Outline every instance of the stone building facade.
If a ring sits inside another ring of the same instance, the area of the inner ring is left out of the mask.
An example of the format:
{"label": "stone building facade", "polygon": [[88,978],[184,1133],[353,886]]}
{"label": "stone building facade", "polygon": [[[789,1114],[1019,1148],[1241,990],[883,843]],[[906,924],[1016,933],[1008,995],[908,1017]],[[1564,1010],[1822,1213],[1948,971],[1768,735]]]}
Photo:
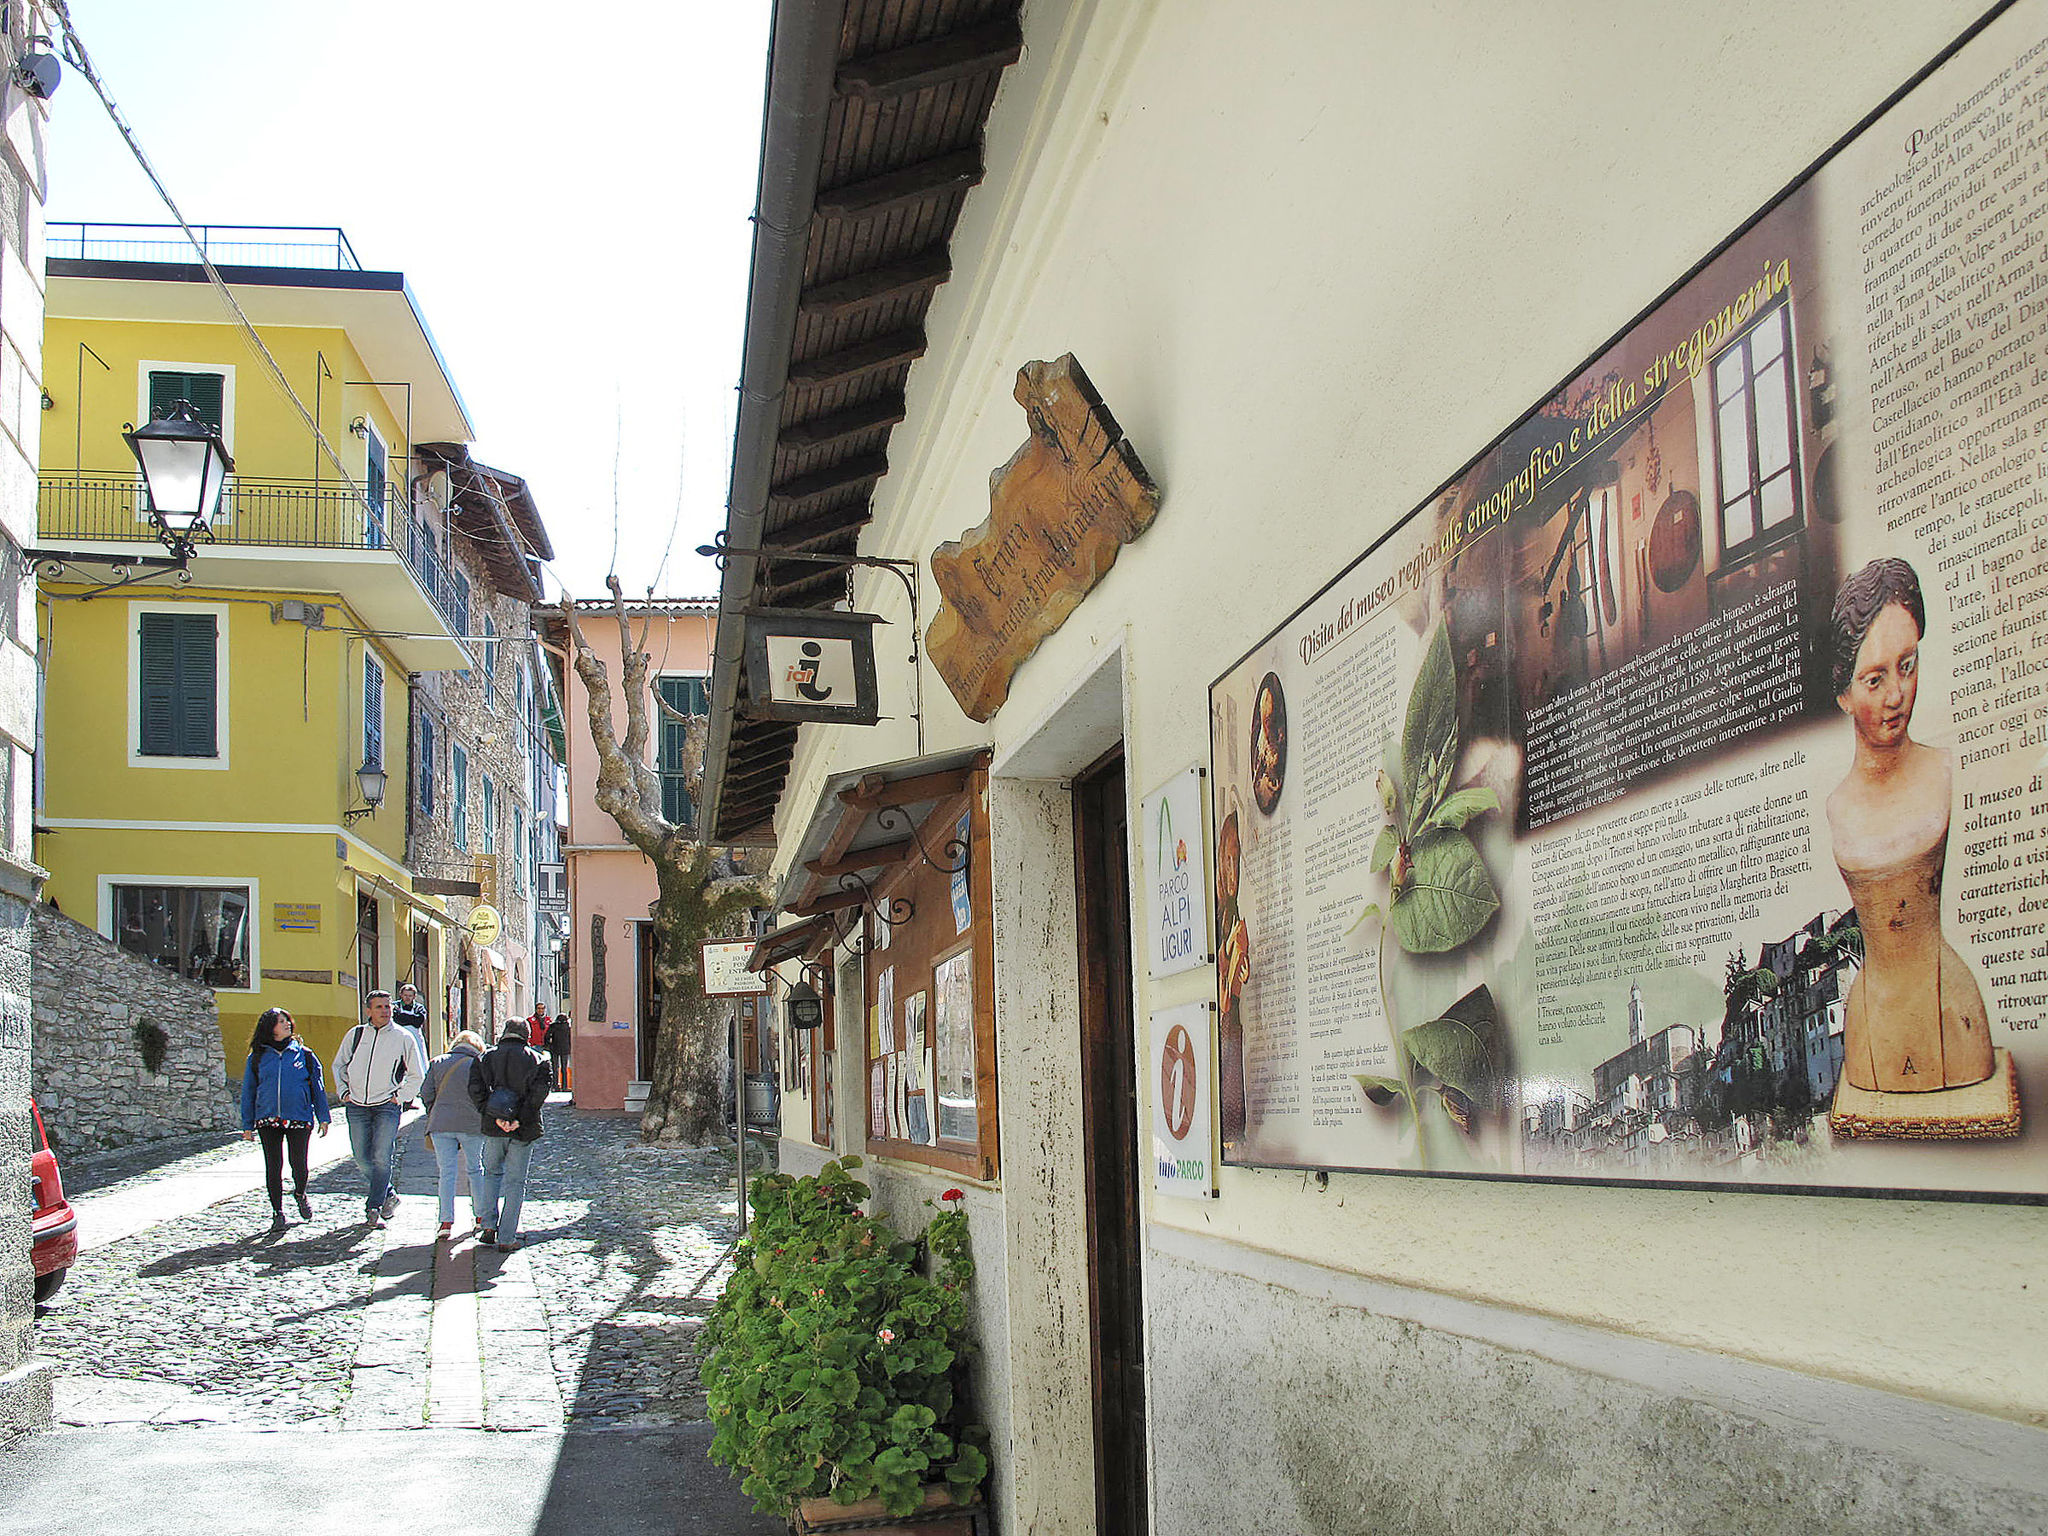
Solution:
{"label": "stone building facade", "polygon": [[21,550],[36,544],[36,467],[40,426],[46,104],[25,93],[13,67],[43,26],[36,6],[14,6],[5,10],[7,67],[0,83],[0,1443],[21,1430],[48,1425],[51,1406],[50,1371],[31,1357],[32,1292],[27,1244],[30,1140],[31,909],[39,893],[42,871],[33,863],[31,797],[35,771],[36,640],[32,577]]}
{"label": "stone building facade", "polygon": [[[501,1022],[557,1000],[539,991],[549,940],[535,898],[538,861],[553,844],[555,757],[541,720],[554,687],[532,641],[531,609],[544,598],[539,563],[554,554],[530,492],[520,478],[475,462],[460,445],[434,444],[417,448],[412,481],[417,521],[434,545],[427,563],[462,599],[473,665],[466,670],[411,677],[411,761],[407,764],[408,864],[423,887],[444,896],[457,924],[445,976],[413,978],[429,999],[435,1049],[463,1026],[492,1038]],[[503,918],[500,937],[480,945],[467,931],[468,916],[479,903],[494,906]]]}
{"label": "stone building facade", "polygon": [[222,1079],[218,1009],[211,989],[130,952],[45,904],[32,908],[33,1011],[39,1021],[32,1087],[53,1146],[62,1157],[181,1134],[239,1129],[238,1083]]}

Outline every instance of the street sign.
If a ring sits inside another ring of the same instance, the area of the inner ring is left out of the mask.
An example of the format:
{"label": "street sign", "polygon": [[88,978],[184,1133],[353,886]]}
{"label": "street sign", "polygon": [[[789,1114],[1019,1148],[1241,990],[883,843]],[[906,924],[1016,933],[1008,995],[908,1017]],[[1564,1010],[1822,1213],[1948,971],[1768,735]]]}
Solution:
{"label": "street sign", "polygon": [[747,970],[747,963],[757,942],[753,938],[725,941],[702,941],[700,948],[704,995],[708,997],[756,996],[767,992],[767,975]]}

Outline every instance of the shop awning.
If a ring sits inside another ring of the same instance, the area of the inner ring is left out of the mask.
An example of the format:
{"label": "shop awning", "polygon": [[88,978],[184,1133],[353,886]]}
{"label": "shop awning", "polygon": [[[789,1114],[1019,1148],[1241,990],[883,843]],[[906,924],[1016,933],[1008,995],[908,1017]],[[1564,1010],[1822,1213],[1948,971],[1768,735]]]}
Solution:
{"label": "shop awning", "polygon": [[924,833],[923,826],[935,807],[967,790],[975,771],[990,759],[986,747],[973,747],[837,773],[825,781],[778,898],[778,909],[803,919],[862,905],[869,886],[896,865],[920,856],[934,863],[947,863],[946,837]]}
{"label": "shop awning", "polygon": [[836,930],[828,915],[821,914],[787,924],[764,935],[758,940],[748,959],[746,968],[751,972],[760,972],[795,958],[811,958],[836,937]]}
{"label": "shop awning", "polygon": [[407,889],[388,877],[349,865],[348,870],[360,885],[366,885],[390,896],[395,900],[418,911],[429,918],[446,926],[453,926],[453,920],[445,910],[420,894]]}

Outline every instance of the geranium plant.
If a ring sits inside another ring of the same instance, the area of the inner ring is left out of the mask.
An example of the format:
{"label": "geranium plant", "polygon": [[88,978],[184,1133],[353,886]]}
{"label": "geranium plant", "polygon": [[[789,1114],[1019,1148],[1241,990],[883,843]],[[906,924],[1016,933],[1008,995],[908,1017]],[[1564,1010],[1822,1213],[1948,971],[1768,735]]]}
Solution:
{"label": "geranium plant", "polygon": [[967,1218],[954,1196],[930,1221],[919,1244],[860,1210],[871,1189],[852,1175],[859,1157],[830,1162],[816,1176],[764,1175],[753,1182],[754,1225],[739,1247],[735,1271],[705,1327],[707,1394],[716,1431],[710,1455],[724,1466],[745,1472],[742,1485],[761,1512],[790,1517],[805,1498],[828,1496],[842,1505],[877,1497],[893,1516],[917,1509],[927,1484],[942,1482],[964,1503],[988,1475],[987,1430],[962,1423],[957,1387],[971,1350]]}

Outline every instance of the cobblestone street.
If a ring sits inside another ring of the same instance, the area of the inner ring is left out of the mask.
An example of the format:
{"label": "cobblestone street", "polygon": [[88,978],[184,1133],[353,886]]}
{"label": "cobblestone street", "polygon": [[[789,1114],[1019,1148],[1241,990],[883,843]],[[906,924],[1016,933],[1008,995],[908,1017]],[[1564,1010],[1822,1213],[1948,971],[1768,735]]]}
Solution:
{"label": "cobblestone street", "polygon": [[[729,1270],[735,1224],[731,1152],[658,1150],[640,1145],[635,1121],[552,1105],[531,1165],[519,1252],[478,1249],[466,1192],[457,1201],[454,1242],[436,1242],[435,1164],[413,1122],[400,1134],[399,1214],[381,1231],[363,1223],[360,1178],[345,1155],[312,1177],[313,1218],[274,1234],[263,1190],[246,1190],[82,1253],[54,1304],[38,1314],[36,1348],[59,1363],[58,1420],[72,1431],[203,1426],[224,1447],[232,1430],[305,1433],[414,1430],[520,1430],[562,1445],[564,1432],[591,1432],[578,1445],[688,1442],[690,1453],[672,1458],[724,1513],[704,1530],[780,1530],[745,1515],[746,1502],[701,1455],[709,1436],[694,1339]],[[159,1149],[157,1168],[137,1149],[81,1161],[76,1188],[132,1204],[175,1182],[218,1177],[240,1142],[194,1136]],[[314,1155],[346,1149],[340,1123]]]}

